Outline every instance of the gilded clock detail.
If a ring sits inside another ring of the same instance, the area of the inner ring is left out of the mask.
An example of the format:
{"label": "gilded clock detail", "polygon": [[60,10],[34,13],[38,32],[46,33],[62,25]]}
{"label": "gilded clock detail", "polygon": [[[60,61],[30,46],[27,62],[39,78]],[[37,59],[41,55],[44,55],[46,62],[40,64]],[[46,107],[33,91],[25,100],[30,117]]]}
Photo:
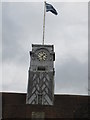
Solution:
{"label": "gilded clock detail", "polygon": [[43,60],[45,61],[47,57],[47,56],[46,52],[42,51],[38,53],[38,58],[40,61]]}

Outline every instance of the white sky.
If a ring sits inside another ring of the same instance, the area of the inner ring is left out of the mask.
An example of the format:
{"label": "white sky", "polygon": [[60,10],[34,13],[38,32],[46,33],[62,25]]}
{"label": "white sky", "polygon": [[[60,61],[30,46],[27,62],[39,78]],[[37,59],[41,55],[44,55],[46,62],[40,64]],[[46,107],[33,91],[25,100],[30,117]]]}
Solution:
{"label": "white sky", "polygon": [[[44,0],[0,0],[3,2],[41,2],[46,1]],[[48,2],[89,2],[89,0],[46,0]]]}
{"label": "white sky", "polygon": [[[55,93],[62,94],[88,94],[88,3],[86,2],[47,2],[50,3],[55,7],[58,12],[58,16],[56,16],[51,13],[50,12],[46,14],[46,27],[45,40],[46,44],[54,44],[55,48],[56,59],[55,64]],[[31,49],[31,44],[35,43],[39,43],[38,44],[42,42],[42,35],[43,13],[43,2],[28,2],[22,3],[6,2],[8,3],[3,2],[2,5],[2,63],[0,60],[0,65],[4,65],[2,67],[2,75],[3,85],[2,90],[4,91],[21,92],[26,92],[28,79],[28,72],[30,59],[29,56],[29,52]]]}

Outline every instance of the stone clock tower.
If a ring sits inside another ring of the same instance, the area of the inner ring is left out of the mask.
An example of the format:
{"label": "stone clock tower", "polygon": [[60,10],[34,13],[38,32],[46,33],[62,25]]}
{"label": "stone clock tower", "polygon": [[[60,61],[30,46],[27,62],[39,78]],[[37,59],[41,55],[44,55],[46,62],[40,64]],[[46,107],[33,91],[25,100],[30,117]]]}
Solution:
{"label": "stone clock tower", "polygon": [[49,105],[53,105],[54,97],[54,72],[55,74],[54,67],[55,55],[54,50],[54,46],[52,45],[44,45],[32,44],[32,51],[30,51],[30,59],[31,57],[30,63],[28,79],[28,84],[26,100],[26,104],[34,104]]}

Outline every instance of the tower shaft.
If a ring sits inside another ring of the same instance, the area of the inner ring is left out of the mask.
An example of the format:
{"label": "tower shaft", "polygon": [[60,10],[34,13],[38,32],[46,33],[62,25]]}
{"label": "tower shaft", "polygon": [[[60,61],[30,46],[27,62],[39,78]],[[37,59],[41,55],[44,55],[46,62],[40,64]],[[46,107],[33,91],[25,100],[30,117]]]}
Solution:
{"label": "tower shaft", "polygon": [[28,81],[28,85],[27,94],[26,103],[29,104],[34,104],[49,105],[53,105],[54,95],[54,64],[55,56],[54,49],[53,45],[38,45],[34,44],[33,46],[32,44],[32,51],[30,53],[30,58],[31,58],[29,70]]}

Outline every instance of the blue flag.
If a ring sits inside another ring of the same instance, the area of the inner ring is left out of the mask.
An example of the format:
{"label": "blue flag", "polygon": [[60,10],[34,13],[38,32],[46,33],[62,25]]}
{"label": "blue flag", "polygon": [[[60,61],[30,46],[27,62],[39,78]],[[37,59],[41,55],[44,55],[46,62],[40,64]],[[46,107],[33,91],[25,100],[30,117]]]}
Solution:
{"label": "blue flag", "polygon": [[58,14],[54,7],[50,4],[46,3],[45,6],[46,4],[46,12],[50,11],[51,12],[56,15]]}

